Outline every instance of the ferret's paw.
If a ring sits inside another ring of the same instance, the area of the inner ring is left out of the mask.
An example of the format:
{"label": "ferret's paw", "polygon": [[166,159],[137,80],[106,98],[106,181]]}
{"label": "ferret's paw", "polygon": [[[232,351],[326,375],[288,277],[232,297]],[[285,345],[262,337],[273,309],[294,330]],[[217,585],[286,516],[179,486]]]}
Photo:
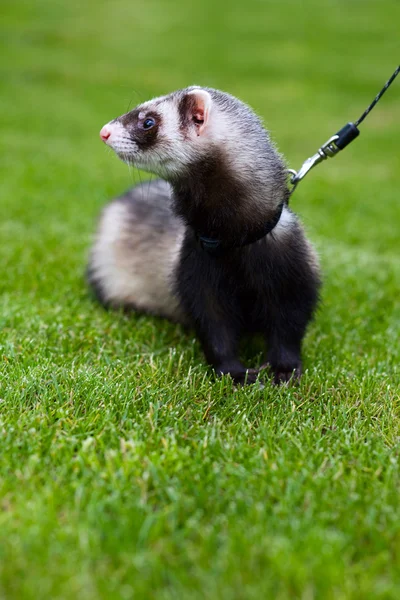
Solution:
{"label": "ferret's paw", "polygon": [[248,385],[256,383],[258,381],[259,369],[246,369],[240,362],[236,361],[235,362],[225,363],[219,365],[215,368],[217,375],[230,375],[236,385]]}
{"label": "ferret's paw", "polygon": [[262,385],[258,379],[258,370],[254,369],[249,369],[239,373],[230,373],[230,374],[234,381],[236,385],[241,385],[239,386],[256,384]]}
{"label": "ferret's paw", "polygon": [[296,367],[290,370],[282,370],[278,369],[273,371],[273,384],[280,385],[284,383],[289,384],[295,384],[299,382],[301,375],[301,368]]}
{"label": "ferret's paw", "polygon": [[259,376],[259,370],[257,369],[247,369],[245,373],[243,384],[247,385],[252,384],[258,383],[260,386],[262,385],[258,378]]}
{"label": "ferret's paw", "polygon": [[260,371],[266,370],[268,374],[272,377],[272,382],[274,385],[289,384],[294,384],[298,383],[301,377],[302,370],[302,366],[300,361],[292,366],[282,365],[274,366],[267,362],[263,363],[260,367]]}

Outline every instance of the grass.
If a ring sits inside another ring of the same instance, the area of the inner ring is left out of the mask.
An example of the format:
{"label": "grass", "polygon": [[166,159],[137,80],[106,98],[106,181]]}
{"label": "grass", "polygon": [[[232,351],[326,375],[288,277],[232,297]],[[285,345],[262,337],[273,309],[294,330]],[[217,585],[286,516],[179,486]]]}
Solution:
{"label": "grass", "polygon": [[[343,1],[206,1],[196,6],[183,0],[87,1],[80,4],[50,0],[3,0],[1,5],[0,152],[0,249],[2,262],[0,328],[0,597],[4,599],[209,598],[222,599],[397,599],[400,595],[400,487],[399,454],[400,418],[399,200],[398,192],[400,121],[399,86],[397,82],[362,126],[362,136],[335,159],[319,167],[299,187],[292,199],[320,253],[324,274],[323,303],[304,345],[305,374],[299,387],[233,389],[230,379],[215,380],[205,365],[197,340],[178,326],[154,318],[106,312],[90,298],[82,276],[97,216],[106,200],[139,180],[97,141],[100,126],[139,101],[195,82],[225,89],[249,102],[264,118],[291,167],[296,167],[345,122],[356,119],[398,63],[399,2],[388,0]],[[257,348],[244,349],[249,362]]]}

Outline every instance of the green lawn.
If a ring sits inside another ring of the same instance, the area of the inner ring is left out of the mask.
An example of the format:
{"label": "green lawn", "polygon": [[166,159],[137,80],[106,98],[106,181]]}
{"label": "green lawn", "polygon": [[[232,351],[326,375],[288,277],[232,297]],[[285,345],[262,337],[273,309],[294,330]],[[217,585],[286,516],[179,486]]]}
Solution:
{"label": "green lawn", "polygon": [[[358,117],[398,64],[400,8],[398,0],[274,0],[204,0],[196,5],[183,0],[57,0],[2,0],[0,8],[0,199],[0,249],[2,265],[0,311],[0,599],[169,599],[398,599],[400,595],[400,347],[399,177],[400,167],[400,77],[363,125],[361,137],[336,158],[321,166],[300,185],[292,200],[320,254],[324,275],[323,301],[304,345],[305,373],[299,387],[233,389],[230,379],[216,380],[205,365],[198,341],[179,327],[155,318],[106,312],[91,299],[84,281],[85,262],[98,214],[104,203],[139,179],[98,141],[100,126],[142,100],[195,83],[221,88],[243,98],[261,114],[293,169],[345,123]],[[254,343],[243,351],[249,362],[260,354]]]}

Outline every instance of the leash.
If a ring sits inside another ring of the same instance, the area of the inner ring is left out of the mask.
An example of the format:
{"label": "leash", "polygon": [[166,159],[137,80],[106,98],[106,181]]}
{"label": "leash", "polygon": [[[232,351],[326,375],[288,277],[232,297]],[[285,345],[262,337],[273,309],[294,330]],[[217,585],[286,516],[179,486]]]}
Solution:
{"label": "leash", "polygon": [[291,168],[287,171],[292,175],[289,182],[293,185],[289,195],[291,196],[295,190],[298,184],[307,174],[313,167],[330,157],[334,157],[338,152],[342,150],[356,138],[360,133],[358,127],[364,120],[378,102],[400,72],[400,64],[372,102],[355,123],[349,122],[334,135],[329,138],[319,149],[315,154],[306,160],[297,172]]}

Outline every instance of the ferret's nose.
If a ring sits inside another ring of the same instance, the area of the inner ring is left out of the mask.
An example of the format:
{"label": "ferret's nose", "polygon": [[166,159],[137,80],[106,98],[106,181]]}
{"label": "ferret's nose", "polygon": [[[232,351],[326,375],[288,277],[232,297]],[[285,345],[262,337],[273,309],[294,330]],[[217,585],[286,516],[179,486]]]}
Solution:
{"label": "ferret's nose", "polygon": [[100,132],[100,136],[103,141],[106,142],[109,138],[111,134],[111,131],[107,125],[104,125]]}

